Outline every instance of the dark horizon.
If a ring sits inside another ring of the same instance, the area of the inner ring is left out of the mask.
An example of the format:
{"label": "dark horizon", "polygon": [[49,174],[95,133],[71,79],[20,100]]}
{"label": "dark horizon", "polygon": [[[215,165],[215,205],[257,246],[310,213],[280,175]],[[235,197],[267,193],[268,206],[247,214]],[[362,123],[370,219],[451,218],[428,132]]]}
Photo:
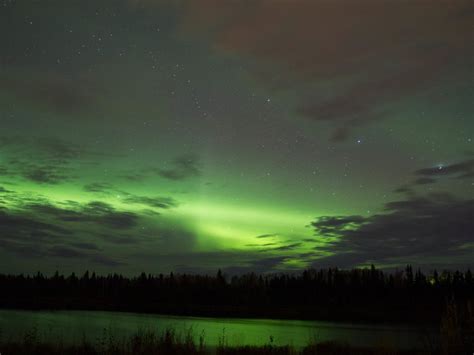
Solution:
{"label": "dark horizon", "polygon": [[[150,276],[156,277],[160,275],[164,275],[169,276],[170,274],[177,275],[202,276],[215,276],[219,271],[227,281],[234,276],[239,277],[245,275],[253,274],[264,277],[268,276],[283,275],[293,276],[302,274],[303,272],[323,270],[337,270],[341,272],[361,271],[361,272],[369,270],[376,265],[372,264],[368,266],[353,268],[342,268],[335,266],[330,267],[310,268],[288,271],[268,271],[264,272],[218,268],[214,270],[209,270],[202,272],[190,270],[172,271],[157,271],[148,272],[143,270],[132,274],[119,272],[111,270],[108,272],[98,272],[93,269],[74,270],[66,272],[60,270],[56,270],[51,272],[44,272],[37,270],[33,272],[23,273],[12,273],[0,271],[0,275],[5,276],[22,276],[31,278],[40,275],[49,278],[58,275],[65,277],[69,276],[73,274],[77,277],[81,277],[86,273],[90,275],[94,274],[98,277],[106,277],[115,275],[119,275],[129,279],[136,278],[144,274]],[[413,270],[421,272],[426,276],[432,277],[436,272],[437,274],[446,273],[453,274],[457,272],[464,273],[473,271],[470,267],[462,268],[427,268],[419,267],[415,265],[408,264],[403,266],[399,266],[392,268],[384,268],[376,267],[376,269],[387,275],[403,274],[408,266]]]}
{"label": "dark horizon", "polygon": [[386,273],[373,267],[366,269],[339,270],[335,269],[306,270],[297,274],[285,274],[259,275],[255,273],[227,276],[219,270],[215,275],[163,274],[153,275],[143,273],[131,279],[118,274],[102,276],[87,272],[82,275],[55,275],[47,277],[39,273],[32,277],[21,275],[16,276],[0,274],[0,289],[4,290],[0,296],[2,308],[41,310],[93,310],[150,313],[190,316],[328,320],[339,321],[406,322],[439,324],[449,304],[453,303],[461,310],[469,308],[474,295],[474,279],[471,271],[461,272],[435,272],[427,275],[409,266],[396,273]]}

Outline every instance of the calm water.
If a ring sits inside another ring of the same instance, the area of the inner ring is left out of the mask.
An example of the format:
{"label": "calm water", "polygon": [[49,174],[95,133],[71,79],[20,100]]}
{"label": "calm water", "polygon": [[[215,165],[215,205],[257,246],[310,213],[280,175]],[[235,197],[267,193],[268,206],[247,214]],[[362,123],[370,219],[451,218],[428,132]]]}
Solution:
{"label": "calm water", "polygon": [[390,326],[312,321],[251,319],[236,319],[181,317],[127,313],[83,311],[30,311],[0,310],[0,323],[1,335],[3,339],[22,337],[26,331],[36,328],[41,339],[61,339],[65,342],[80,342],[84,338],[94,342],[104,334],[104,328],[116,338],[120,338],[131,335],[141,330],[153,330],[159,332],[170,327],[183,334],[190,329],[197,339],[203,333],[205,337],[205,345],[216,346],[224,334],[228,345],[259,345],[268,344],[271,336],[277,345],[292,345],[296,347],[304,346],[312,339],[319,341],[336,340],[345,342],[355,345],[391,345],[401,348],[423,347],[423,342],[427,332],[433,336],[435,329],[419,328],[408,326]]}

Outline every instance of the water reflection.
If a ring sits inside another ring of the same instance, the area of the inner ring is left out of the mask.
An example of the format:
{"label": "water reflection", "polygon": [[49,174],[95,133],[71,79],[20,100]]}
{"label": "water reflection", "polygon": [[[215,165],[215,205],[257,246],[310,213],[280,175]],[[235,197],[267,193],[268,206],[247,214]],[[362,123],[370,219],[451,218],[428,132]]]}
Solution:
{"label": "water reflection", "polygon": [[4,339],[19,337],[34,328],[42,339],[58,341],[59,338],[66,343],[78,343],[85,339],[95,341],[103,336],[112,336],[117,339],[131,335],[137,332],[150,330],[158,332],[171,328],[183,335],[191,330],[197,342],[199,336],[204,335],[205,344],[212,347],[223,341],[230,345],[262,345],[272,343],[276,345],[291,345],[298,348],[306,345],[311,341],[322,341],[335,340],[358,346],[390,345],[401,348],[423,347],[423,338],[429,333],[432,337],[435,332],[435,328],[417,327],[404,325],[396,326],[310,321],[253,319],[239,319],[180,317],[158,315],[127,313],[83,311],[32,311],[0,310],[0,328]]}

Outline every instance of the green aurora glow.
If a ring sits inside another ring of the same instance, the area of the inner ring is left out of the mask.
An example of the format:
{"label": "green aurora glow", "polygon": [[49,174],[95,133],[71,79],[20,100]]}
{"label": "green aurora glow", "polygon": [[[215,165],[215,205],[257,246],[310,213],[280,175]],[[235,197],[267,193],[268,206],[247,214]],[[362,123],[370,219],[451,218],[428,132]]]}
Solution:
{"label": "green aurora glow", "polygon": [[[458,0],[446,11],[436,0],[426,9],[420,0],[406,13],[366,0],[369,11],[357,11],[362,17],[354,34],[336,31],[354,20],[340,10],[304,0],[294,2],[262,0],[258,6],[242,1],[220,6],[212,2],[147,1],[52,1],[46,5],[25,1],[4,1],[0,10],[0,264],[6,272],[64,271],[92,269],[104,272],[212,271],[220,267],[230,272],[290,270],[319,265],[361,266],[372,262],[384,267],[412,262],[425,266],[472,266],[473,247],[465,237],[458,237],[449,254],[441,240],[445,234],[417,242],[404,240],[398,251],[392,253],[352,240],[347,231],[378,224],[378,215],[399,213],[390,203],[423,199],[449,207],[455,202],[466,201],[469,214],[472,210],[473,172],[473,55],[468,27],[473,19],[472,3]],[[349,224],[324,234],[311,223],[327,216],[362,216],[364,224]],[[331,23],[309,19],[306,14],[322,6]],[[289,37],[279,30],[278,21],[286,22]],[[313,29],[318,55],[308,43]],[[415,20],[421,11],[427,16],[422,24]],[[284,21],[278,14],[286,7],[289,15]],[[228,17],[229,11],[239,13],[236,21]],[[376,17],[390,12],[386,23]],[[363,43],[371,54],[358,52]],[[257,31],[259,22],[266,34]],[[439,249],[426,248],[434,243]]]}

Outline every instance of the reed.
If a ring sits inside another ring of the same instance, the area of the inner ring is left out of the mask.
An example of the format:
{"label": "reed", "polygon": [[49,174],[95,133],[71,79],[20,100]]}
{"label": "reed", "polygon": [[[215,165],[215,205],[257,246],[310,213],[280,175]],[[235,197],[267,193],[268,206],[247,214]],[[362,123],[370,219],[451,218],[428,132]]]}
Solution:
{"label": "reed", "polygon": [[270,337],[268,344],[261,346],[232,346],[228,344],[224,330],[217,347],[210,347],[205,345],[205,333],[195,337],[191,328],[183,332],[179,332],[171,328],[158,332],[151,330],[141,330],[129,337],[120,339],[116,337],[107,329],[94,341],[83,338],[79,344],[68,344],[59,339],[53,343],[40,339],[37,329],[33,327],[21,337],[14,339],[0,339],[0,354],[5,355],[17,355],[21,354],[40,355],[58,355],[62,354],[81,355],[211,355],[336,355],[344,354],[353,355],[438,355],[443,353],[438,351],[434,353],[427,350],[398,350],[390,346],[382,345],[376,348],[370,348],[354,347],[347,344],[332,342],[317,342],[316,338],[309,341],[304,348],[297,349],[289,345],[284,346],[274,345]]}

